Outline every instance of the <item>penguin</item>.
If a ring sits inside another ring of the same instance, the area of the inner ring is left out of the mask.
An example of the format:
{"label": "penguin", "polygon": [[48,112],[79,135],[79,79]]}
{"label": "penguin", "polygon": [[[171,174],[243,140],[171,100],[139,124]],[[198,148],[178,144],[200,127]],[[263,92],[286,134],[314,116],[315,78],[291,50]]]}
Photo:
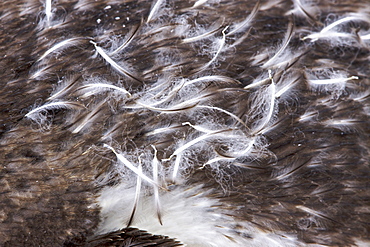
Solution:
{"label": "penguin", "polygon": [[0,2],[0,122],[0,246],[156,246],[223,247],[260,246],[264,247],[323,246],[370,246],[370,3],[358,0],[294,0],[286,1],[264,0],[171,0],[135,1],[95,0],[16,0]]}

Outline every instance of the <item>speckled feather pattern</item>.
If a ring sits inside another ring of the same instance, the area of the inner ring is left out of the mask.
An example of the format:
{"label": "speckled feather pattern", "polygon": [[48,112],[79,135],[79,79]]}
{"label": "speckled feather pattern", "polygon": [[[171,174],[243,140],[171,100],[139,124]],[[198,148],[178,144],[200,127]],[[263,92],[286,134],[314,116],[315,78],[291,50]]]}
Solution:
{"label": "speckled feather pattern", "polygon": [[274,1],[200,0],[196,1],[34,0],[15,0],[0,2],[0,246],[7,246],[336,246],[370,246],[370,220],[370,4],[365,1],[304,0]]}

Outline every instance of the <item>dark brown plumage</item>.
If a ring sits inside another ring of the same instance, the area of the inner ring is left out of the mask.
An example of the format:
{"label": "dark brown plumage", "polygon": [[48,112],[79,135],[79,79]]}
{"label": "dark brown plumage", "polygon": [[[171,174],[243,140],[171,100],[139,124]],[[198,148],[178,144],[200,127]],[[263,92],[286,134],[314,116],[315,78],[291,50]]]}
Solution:
{"label": "dark brown plumage", "polygon": [[[98,247],[96,246],[107,247],[118,246],[123,247],[134,246],[141,247],[152,246],[165,247],[169,247],[182,246],[179,241],[176,241],[167,237],[155,235],[152,235],[144,231],[134,228],[127,228],[114,232],[97,236],[93,238],[89,239],[81,239],[79,244],[76,239],[72,242],[63,244],[67,247],[70,246],[81,246]],[[85,242],[88,241],[88,244]]]}
{"label": "dark brown plumage", "polygon": [[[366,246],[370,241],[370,120],[369,61],[370,5],[361,1],[259,1],[83,1],[51,1],[18,0],[0,3],[0,187],[0,246],[181,246],[305,246],[311,244],[327,246]],[[129,222],[134,228],[126,228]]]}

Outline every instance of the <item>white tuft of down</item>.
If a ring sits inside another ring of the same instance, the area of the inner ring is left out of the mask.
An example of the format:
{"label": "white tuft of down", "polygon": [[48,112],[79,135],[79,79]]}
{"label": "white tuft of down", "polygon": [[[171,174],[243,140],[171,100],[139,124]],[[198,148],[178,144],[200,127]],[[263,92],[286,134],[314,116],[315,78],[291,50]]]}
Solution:
{"label": "white tuft of down", "polygon": [[[215,199],[207,196],[212,192],[206,190],[200,186],[190,188],[183,186],[173,186],[169,191],[160,193],[162,213],[162,226],[158,220],[156,208],[153,204],[155,194],[142,196],[138,202],[136,212],[131,225],[155,234],[170,236],[179,240],[186,246],[197,247],[213,247],[226,246],[230,247],[251,246],[277,247],[300,246],[298,241],[294,238],[276,233],[267,233],[246,222],[240,222],[232,216],[232,212],[221,207],[222,203]],[[129,186],[126,184],[122,183],[116,186],[103,189],[98,198],[98,204],[101,208],[102,221],[97,231],[97,234],[102,234],[120,229],[126,227],[130,219],[131,213],[130,209],[134,204],[133,198],[135,198],[136,190],[134,186]],[[242,232],[236,232],[234,227],[243,227]],[[247,239],[246,235],[252,237]]]}

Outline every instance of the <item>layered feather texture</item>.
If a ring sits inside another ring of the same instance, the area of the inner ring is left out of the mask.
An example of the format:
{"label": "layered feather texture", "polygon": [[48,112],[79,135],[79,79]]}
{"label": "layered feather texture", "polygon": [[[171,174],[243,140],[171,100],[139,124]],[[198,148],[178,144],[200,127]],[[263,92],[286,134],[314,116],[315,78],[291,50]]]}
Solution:
{"label": "layered feather texture", "polygon": [[247,1],[200,0],[196,1],[111,1],[18,0],[0,4],[0,19],[1,127],[0,142],[1,148],[0,245],[9,246],[301,246],[365,246],[370,244],[370,99],[369,80],[370,66],[370,5],[361,1]]}

